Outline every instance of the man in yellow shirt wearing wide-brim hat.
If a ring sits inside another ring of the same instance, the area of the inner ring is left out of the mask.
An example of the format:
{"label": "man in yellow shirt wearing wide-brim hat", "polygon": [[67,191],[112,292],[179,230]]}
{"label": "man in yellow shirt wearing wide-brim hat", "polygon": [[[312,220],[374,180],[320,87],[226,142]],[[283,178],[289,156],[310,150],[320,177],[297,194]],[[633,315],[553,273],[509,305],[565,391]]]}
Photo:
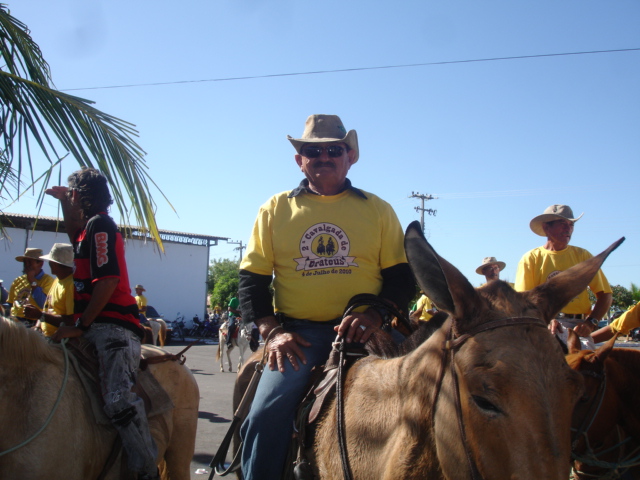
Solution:
{"label": "man in yellow shirt wearing wide-brim hat", "polygon": [[44,307],[47,295],[54,281],[52,277],[44,272],[42,268],[44,263],[40,258],[43,252],[38,248],[26,248],[24,255],[15,257],[16,261],[23,263],[23,275],[15,279],[10,288],[9,295],[7,301],[11,306],[11,314],[14,319],[23,323],[25,326],[30,327],[35,325],[35,321],[25,317],[24,308],[25,304],[30,304],[36,307],[40,310]]}
{"label": "man in yellow shirt wearing wide-brim hat", "polygon": [[[557,204],[549,207],[541,214],[531,220],[530,227],[535,234],[548,238],[545,244],[526,253],[519,262],[516,275],[515,290],[524,291],[534,288],[561,272],[579,263],[592,257],[591,253],[579,247],[569,245],[574,229],[574,225],[582,216],[575,217],[570,206]],[[572,328],[579,335],[584,346],[591,349],[595,347],[591,334],[597,326],[598,322],[607,313],[612,301],[612,291],[603,271],[599,270],[588,286],[598,299],[592,308],[586,289],[568,303],[557,317],[550,322],[550,331],[566,341],[566,328]]]}

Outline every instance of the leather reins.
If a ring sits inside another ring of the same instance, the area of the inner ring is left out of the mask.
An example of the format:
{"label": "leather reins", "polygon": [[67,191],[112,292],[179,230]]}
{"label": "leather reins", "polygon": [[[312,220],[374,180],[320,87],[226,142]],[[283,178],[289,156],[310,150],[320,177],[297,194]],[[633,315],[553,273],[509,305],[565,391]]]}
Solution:
{"label": "leather reins", "polygon": [[[333,345],[334,349],[338,348],[339,354],[336,388],[336,408],[338,439],[339,449],[344,480],[352,480],[353,476],[350,467],[347,448],[346,435],[344,412],[344,367],[346,363],[346,356],[351,355],[343,338],[339,338]],[[369,306],[386,310],[407,326],[412,331],[411,325],[401,311],[388,301],[375,295],[369,294],[360,294],[353,297],[350,301],[343,315],[344,318],[351,314],[356,307]]]}
{"label": "leather reins", "polygon": [[467,340],[480,333],[503,327],[527,325],[537,326],[547,328],[547,325],[540,319],[533,317],[509,317],[499,320],[488,322],[470,330],[456,337],[454,329],[456,321],[453,319],[448,333],[442,346],[442,354],[439,373],[434,394],[431,417],[431,423],[433,431],[435,432],[435,416],[437,403],[446,370],[447,357],[449,353],[450,372],[454,383],[456,412],[460,434],[472,480],[482,480],[483,478],[474,459],[468,442],[463,420],[461,399],[459,387],[459,382],[454,361],[454,357],[456,350],[464,344]]}

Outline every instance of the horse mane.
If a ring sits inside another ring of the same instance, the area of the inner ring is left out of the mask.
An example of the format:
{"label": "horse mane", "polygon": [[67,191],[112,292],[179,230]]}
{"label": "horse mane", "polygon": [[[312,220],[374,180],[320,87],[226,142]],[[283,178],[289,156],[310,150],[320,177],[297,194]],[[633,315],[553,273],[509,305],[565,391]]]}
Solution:
{"label": "horse mane", "polygon": [[428,322],[420,321],[416,330],[401,343],[396,343],[392,337],[386,333],[372,336],[369,342],[366,343],[366,348],[370,355],[382,358],[395,358],[406,355],[419,347],[438,330],[440,329],[449,316],[446,312],[438,311]]}
{"label": "horse mane", "polygon": [[60,362],[60,357],[57,353],[57,349],[48,344],[45,338],[41,335],[33,330],[25,328],[21,323],[8,319],[4,317],[0,317],[0,364],[14,368],[26,368],[40,362],[50,362],[55,363]]}

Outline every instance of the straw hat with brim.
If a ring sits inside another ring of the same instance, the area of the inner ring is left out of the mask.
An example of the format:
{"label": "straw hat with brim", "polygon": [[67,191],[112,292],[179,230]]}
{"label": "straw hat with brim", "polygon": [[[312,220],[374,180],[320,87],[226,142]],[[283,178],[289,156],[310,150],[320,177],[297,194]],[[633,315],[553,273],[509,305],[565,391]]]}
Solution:
{"label": "straw hat with brim", "polygon": [[136,285],[135,285],[134,289],[141,289],[142,291],[146,291],[142,285],[138,284]]}
{"label": "straw hat with brim", "polygon": [[26,259],[29,259],[40,260],[39,256],[42,256],[42,250],[38,248],[27,248],[25,251],[24,255],[15,257],[16,261],[21,262],[22,262]]}
{"label": "straw hat with brim", "polygon": [[571,208],[566,205],[552,205],[544,210],[543,214],[537,216],[531,220],[530,225],[531,230],[539,236],[546,237],[543,227],[543,223],[551,222],[557,220],[567,220],[572,222],[576,222],[584,215],[582,214],[575,219]]}
{"label": "straw hat with brim", "polygon": [[353,163],[356,163],[359,157],[359,152],[357,134],[355,130],[350,130],[347,132],[340,118],[336,115],[314,114],[307,118],[304,131],[301,138],[296,139],[288,135],[287,137],[299,154],[301,153],[301,149],[305,144],[314,143],[343,142],[347,144],[350,149],[355,151],[355,158]]}
{"label": "straw hat with brim", "polygon": [[501,271],[506,267],[506,263],[501,261],[497,261],[495,257],[485,257],[483,260],[481,265],[476,269],[476,273],[483,275],[482,270],[486,266],[495,264],[499,266],[499,270]]}
{"label": "straw hat with brim", "polygon": [[52,248],[49,254],[40,257],[40,260],[48,260],[67,267],[74,268],[74,263],[73,261],[74,257],[74,253],[72,245],[68,244],[60,243],[55,243]]}

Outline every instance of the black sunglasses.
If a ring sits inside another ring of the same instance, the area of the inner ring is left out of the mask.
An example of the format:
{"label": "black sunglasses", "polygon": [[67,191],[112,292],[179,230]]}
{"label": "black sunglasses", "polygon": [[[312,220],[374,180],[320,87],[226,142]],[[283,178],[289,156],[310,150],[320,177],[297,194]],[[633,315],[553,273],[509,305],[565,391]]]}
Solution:
{"label": "black sunglasses", "polygon": [[316,158],[320,156],[322,152],[326,150],[328,156],[332,158],[336,158],[342,156],[346,149],[342,146],[338,145],[331,145],[326,147],[311,145],[307,145],[302,148],[301,153],[304,157],[309,158]]}

